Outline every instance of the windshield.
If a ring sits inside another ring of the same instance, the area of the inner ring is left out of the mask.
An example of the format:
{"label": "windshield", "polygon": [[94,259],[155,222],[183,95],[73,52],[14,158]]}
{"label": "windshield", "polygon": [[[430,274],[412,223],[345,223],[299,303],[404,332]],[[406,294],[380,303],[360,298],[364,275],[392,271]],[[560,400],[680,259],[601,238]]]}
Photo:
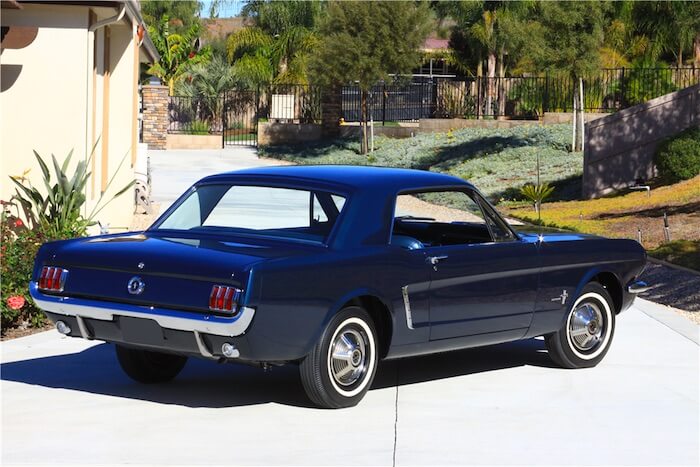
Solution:
{"label": "windshield", "polygon": [[345,197],[328,192],[263,186],[220,184],[199,186],[192,192],[166,217],[152,228],[155,230],[205,231],[216,232],[250,234],[289,238],[317,242],[325,242],[345,204]]}

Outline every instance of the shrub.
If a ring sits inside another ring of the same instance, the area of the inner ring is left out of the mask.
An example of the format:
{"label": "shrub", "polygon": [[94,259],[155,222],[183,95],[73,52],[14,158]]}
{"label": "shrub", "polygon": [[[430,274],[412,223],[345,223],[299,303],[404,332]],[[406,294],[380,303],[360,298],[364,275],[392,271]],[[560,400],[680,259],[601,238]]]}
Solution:
{"label": "shrub", "polygon": [[3,215],[0,227],[0,239],[2,243],[0,257],[0,271],[2,278],[0,289],[0,306],[1,316],[0,325],[4,331],[9,327],[25,322],[32,326],[40,326],[44,321],[44,316],[34,303],[29,294],[28,285],[31,278],[33,266],[33,259],[44,240],[43,236],[40,232],[27,229],[21,220],[14,216]]}
{"label": "shrub", "polygon": [[209,122],[202,120],[196,120],[191,123],[189,129],[189,134],[196,135],[208,135],[210,127]]}
{"label": "shrub", "polygon": [[660,176],[668,182],[676,182],[692,178],[700,174],[700,128],[693,128],[682,133],[675,137],[664,142],[658,149],[654,160]]}

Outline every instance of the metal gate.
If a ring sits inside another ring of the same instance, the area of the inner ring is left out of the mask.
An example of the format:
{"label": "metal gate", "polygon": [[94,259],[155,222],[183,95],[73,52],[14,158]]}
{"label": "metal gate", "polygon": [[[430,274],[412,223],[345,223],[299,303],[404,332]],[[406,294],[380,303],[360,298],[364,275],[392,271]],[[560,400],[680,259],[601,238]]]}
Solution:
{"label": "metal gate", "polygon": [[222,133],[223,145],[257,146],[257,131],[259,104],[259,93],[256,91],[232,90],[224,93],[223,98],[223,129]]}

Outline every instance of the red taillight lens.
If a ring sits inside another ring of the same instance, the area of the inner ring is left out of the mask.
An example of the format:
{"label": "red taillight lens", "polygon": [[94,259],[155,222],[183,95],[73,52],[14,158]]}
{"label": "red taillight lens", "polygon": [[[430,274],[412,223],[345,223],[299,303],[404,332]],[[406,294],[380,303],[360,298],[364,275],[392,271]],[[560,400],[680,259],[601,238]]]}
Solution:
{"label": "red taillight lens", "polygon": [[209,307],[212,311],[235,312],[241,294],[241,290],[233,287],[216,285],[212,287],[209,299]]}
{"label": "red taillight lens", "polygon": [[58,267],[43,266],[41,273],[38,286],[40,290],[59,292],[62,292],[68,275],[68,270]]}

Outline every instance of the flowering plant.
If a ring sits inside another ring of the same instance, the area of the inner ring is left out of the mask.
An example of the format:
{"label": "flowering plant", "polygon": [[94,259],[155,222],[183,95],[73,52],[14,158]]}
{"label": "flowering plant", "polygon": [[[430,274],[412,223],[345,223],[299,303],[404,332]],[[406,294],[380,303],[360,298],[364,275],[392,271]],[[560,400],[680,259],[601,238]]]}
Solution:
{"label": "flowering plant", "polygon": [[33,266],[33,260],[39,248],[46,238],[36,231],[29,230],[21,219],[11,214],[12,203],[2,202],[3,208],[0,224],[0,272],[1,276],[0,289],[1,301],[0,299],[1,323],[3,331],[9,327],[23,322],[33,326],[41,326],[44,321],[43,313],[36,307],[29,294],[28,285],[31,278]]}
{"label": "flowering plant", "polygon": [[16,296],[12,296],[7,299],[7,304],[10,309],[15,310],[19,310],[25,305],[26,301],[23,295],[16,295]]}

